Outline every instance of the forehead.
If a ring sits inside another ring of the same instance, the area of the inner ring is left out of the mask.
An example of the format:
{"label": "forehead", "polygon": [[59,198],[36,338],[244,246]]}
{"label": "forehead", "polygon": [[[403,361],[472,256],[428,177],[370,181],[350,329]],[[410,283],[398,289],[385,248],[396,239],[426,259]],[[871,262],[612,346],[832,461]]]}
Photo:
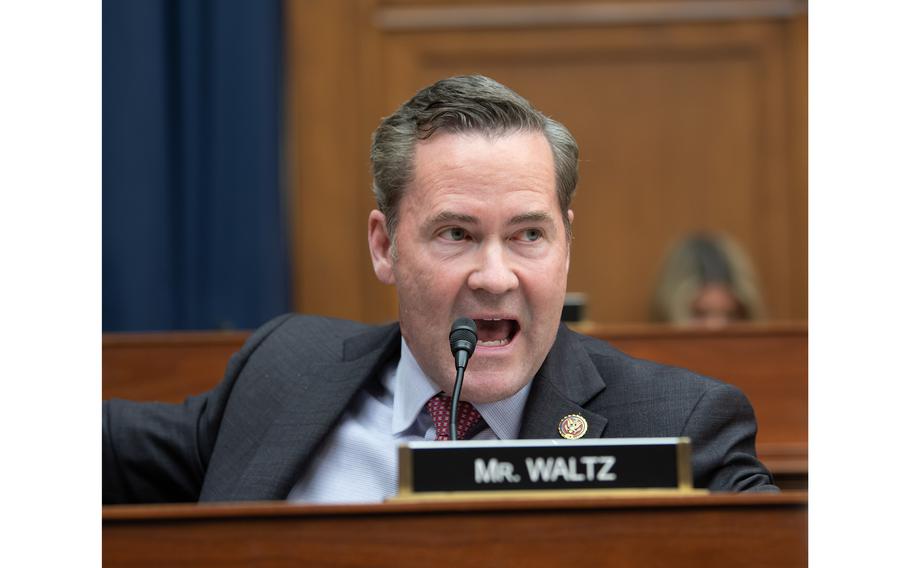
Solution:
{"label": "forehead", "polygon": [[429,139],[416,143],[414,160],[414,179],[403,199],[424,211],[454,202],[474,199],[489,201],[517,200],[531,199],[539,206],[558,207],[554,161],[549,143],[543,133],[518,131],[502,135],[488,136],[481,133],[437,133]]}

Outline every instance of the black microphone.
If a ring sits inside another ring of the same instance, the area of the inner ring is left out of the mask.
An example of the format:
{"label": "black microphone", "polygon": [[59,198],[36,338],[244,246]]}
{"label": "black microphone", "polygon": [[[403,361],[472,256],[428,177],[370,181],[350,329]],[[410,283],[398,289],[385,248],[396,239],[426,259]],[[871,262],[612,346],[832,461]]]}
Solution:
{"label": "black microphone", "polygon": [[474,352],[477,342],[477,331],[475,322],[469,318],[459,316],[452,325],[449,337],[450,345],[456,364],[456,376],[453,391],[450,415],[450,441],[457,441],[457,407],[463,382],[464,374],[468,360]]}

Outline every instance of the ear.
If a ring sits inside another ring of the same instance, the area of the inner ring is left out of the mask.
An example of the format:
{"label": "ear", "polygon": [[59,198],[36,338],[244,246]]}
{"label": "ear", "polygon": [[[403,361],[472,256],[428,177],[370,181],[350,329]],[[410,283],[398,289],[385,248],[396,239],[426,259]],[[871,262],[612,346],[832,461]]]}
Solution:
{"label": "ear", "polygon": [[392,242],[387,230],[386,217],[379,210],[372,210],[369,215],[368,222],[368,242],[375,274],[382,283],[391,285],[395,283],[391,253]]}
{"label": "ear", "polygon": [[[571,237],[567,234],[567,244],[566,267],[566,272],[568,273],[570,265]],[[567,213],[568,221],[569,219],[569,225],[572,226],[574,219],[574,211],[570,209]]]}

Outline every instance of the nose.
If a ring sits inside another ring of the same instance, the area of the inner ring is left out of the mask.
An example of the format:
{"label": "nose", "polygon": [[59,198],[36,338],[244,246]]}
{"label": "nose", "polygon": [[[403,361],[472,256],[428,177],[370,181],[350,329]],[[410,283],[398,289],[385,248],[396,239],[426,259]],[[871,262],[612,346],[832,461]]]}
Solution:
{"label": "nose", "polygon": [[507,252],[499,242],[492,241],[487,243],[477,251],[478,256],[477,265],[468,277],[467,285],[473,290],[482,290],[494,294],[503,294],[518,287],[518,277],[508,263]]}

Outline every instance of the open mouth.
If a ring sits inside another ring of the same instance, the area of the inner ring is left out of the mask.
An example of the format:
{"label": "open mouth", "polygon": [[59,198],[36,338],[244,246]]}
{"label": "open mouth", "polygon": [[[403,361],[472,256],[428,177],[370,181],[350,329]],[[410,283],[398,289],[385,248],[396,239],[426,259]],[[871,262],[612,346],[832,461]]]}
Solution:
{"label": "open mouth", "polygon": [[491,318],[475,319],[474,320],[477,327],[478,337],[477,347],[501,347],[509,344],[518,332],[520,327],[517,321],[513,319]]}

